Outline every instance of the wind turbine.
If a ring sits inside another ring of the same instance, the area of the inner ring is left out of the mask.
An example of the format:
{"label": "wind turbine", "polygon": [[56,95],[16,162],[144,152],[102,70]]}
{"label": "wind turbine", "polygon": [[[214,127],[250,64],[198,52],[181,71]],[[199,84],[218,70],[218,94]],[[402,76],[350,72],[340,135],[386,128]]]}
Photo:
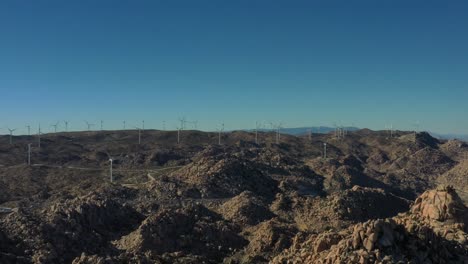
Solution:
{"label": "wind turbine", "polygon": [[26,125],[26,127],[28,130],[28,136],[30,136],[30,132],[31,126],[30,125]]}
{"label": "wind turbine", "polygon": [[31,163],[31,143],[29,143],[28,146],[28,164],[30,167]]}
{"label": "wind turbine", "polygon": [[101,119],[100,124],[101,131],[103,131],[103,127],[104,121],[102,120]]}
{"label": "wind turbine", "polygon": [[181,144],[180,143],[181,128],[180,127],[176,127],[177,131],[177,144]]}
{"label": "wind turbine", "polygon": [[15,129],[6,128],[9,130],[10,134],[10,144],[12,144],[12,140],[13,132],[17,130]]}
{"label": "wind turbine", "polygon": [[110,181],[112,184],[113,180],[113,159],[111,158],[109,159],[110,163]]}
{"label": "wind turbine", "polygon": [[139,134],[138,132],[138,144],[141,144],[141,128],[137,127],[133,127],[138,130]]}
{"label": "wind turbine", "polygon": [[255,143],[258,144],[258,131],[260,127],[261,129],[261,123],[257,121],[255,123]]}
{"label": "wind turbine", "polygon": [[124,119],[123,124],[123,130],[127,129],[126,128],[126,121]]}
{"label": "wind turbine", "polygon": [[41,127],[39,123],[38,130],[38,135],[37,133],[38,137],[38,147],[40,150],[41,146]]}
{"label": "wind turbine", "polygon": [[193,129],[197,129],[198,121],[199,120],[194,120],[196,121],[189,122],[193,124]]}
{"label": "wind turbine", "polygon": [[164,120],[163,123],[163,130],[166,130],[166,124]]}
{"label": "wind turbine", "polygon": [[276,144],[280,144],[279,143],[281,137],[280,134],[280,129],[282,128],[282,124],[281,122],[277,124],[276,124],[272,122],[270,122],[271,127],[272,131],[275,131],[276,129],[276,133],[275,138]]}
{"label": "wind turbine", "polygon": [[69,121],[63,121],[65,125],[65,132],[68,132],[68,127]]}
{"label": "wind turbine", "polygon": [[279,144],[279,142],[281,139],[281,133],[282,123],[280,122],[277,127],[277,144]]}
{"label": "wind turbine", "polygon": [[146,129],[145,128],[145,122],[146,121],[142,120],[142,130]]}
{"label": "wind turbine", "polygon": [[185,124],[186,126],[187,121],[185,117],[181,117],[183,118],[179,118],[180,124],[180,129],[183,130],[185,129]]}
{"label": "wind turbine", "polygon": [[59,124],[59,122],[56,122],[56,124],[52,124],[51,127],[54,127],[54,133],[57,133],[57,128]]}
{"label": "wind turbine", "polygon": [[92,124],[87,121],[84,122],[88,125],[87,126],[88,131],[91,131],[92,126],[96,125],[94,124]]}
{"label": "wind turbine", "polygon": [[[273,122],[269,122],[269,123],[271,127],[271,131],[273,131],[274,133],[275,129],[275,125],[276,126]],[[277,135],[275,135],[275,139],[277,142]]]}
{"label": "wind turbine", "polygon": [[221,134],[224,130],[224,123],[222,123],[222,125],[220,129],[217,129],[218,133],[218,144],[221,145]]}

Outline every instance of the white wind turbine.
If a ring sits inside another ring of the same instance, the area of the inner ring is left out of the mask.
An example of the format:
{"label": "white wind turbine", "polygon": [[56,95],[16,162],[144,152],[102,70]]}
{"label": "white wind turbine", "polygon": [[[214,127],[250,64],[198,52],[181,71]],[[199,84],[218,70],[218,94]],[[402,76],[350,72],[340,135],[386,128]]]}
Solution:
{"label": "white wind turbine", "polygon": [[141,128],[135,126],[134,128],[138,130],[138,144],[141,144]]}
{"label": "white wind turbine", "polygon": [[187,121],[185,117],[181,117],[183,118],[179,118],[180,125],[180,129],[183,130],[184,130],[186,125]]}
{"label": "white wind turbine", "polygon": [[218,133],[218,144],[221,145],[221,136],[224,131],[224,123],[222,123],[221,128],[217,129]]}
{"label": "white wind turbine", "polygon": [[30,167],[31,163],[31,145],[33,144],[29,143],[28,146],[28,164]]}
{"label": "white wind turbine", "polygon": [[113,159],[111,158],[109,159],[110,165],[110,181],[112,184],[113,180]]}
{"label": "white wind turbine", "polygon": [[255,123],[255,143],[258,144],[258,130],[262,127],[262,123],[257,121]]}
{"label": "white wind turbine", "polygon": [[51,127],[54,127],[54,133],[57,133],[57,129],[59,124],[59,122],[55,122],[57,123],[51,125]]}
{"label": "white wind turbine", "polygon": [[282,125],[283,125],[281,121],[277,126],[277,143],[278,145],[281,139],[281,133]]}
{"label": "white wind turbine", "polygon": [[40,150],[41,146],[41,127],[39,122],[38,129],[38,135],[37,133],[38,137],[38,147]]}
{"label": "white wind turbine", "polygon": [[177,144],[181,144],[180,143],[181,129],[182,128],[177,126],[176,128],[177,130]]}
{"label": "white wind turbine", "polygon": [[10,144],[12,144],[12,142],[13,132],[17,130],[15,129],[6,128],[9,130],[10,134]]}
{"label": "white wind turbine", "polygon": [[95,124],[90,123],[87,121],[85,121],[85,122],[87,126],[87,131],[91,131],[91,129]]}

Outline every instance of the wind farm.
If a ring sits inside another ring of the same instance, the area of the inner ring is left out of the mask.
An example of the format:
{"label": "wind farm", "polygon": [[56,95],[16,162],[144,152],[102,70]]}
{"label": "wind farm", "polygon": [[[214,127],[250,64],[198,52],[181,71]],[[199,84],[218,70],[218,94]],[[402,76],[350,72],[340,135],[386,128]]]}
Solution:
{"label": "wind farm", "polygon": [[[461,168],[467,168],[468,144],[462,141],[435,139],[425,132],[395,130],[391,139],[387,129],[376,131],[357,129],[349,132],[339,127],[327,133],[312,133],[310,128],[302,135],[281,134],[281,123],[273,123],[267,131],[259,131],[259,122],[251,129],[225,131],[223,122],[216,131],[185,130],[186,118],[180,118],[178,130],[168,131],[134,126],[134,130],[93,130],[87,121],[81,131],[60,131],[41,134],[42,143],[40,148],[32,135],[0,135],[0,174],[2,226],[16,227],[5,231],[14,237],[15,231],[25,227],[26,222],[15,222],[12,217],[25,214],[45,219],[39,225],[57,225],[46,218],[67,215],[62,221],[81,221],[89,217],[105,223],[118,223],[119,227],[129,230],[128,236],[137,243],[152,243],[141,228],[144,224],[190,235],[190,250],[185,252],[188,263],[200,258],[217,262],[227,258],[236,261],[251,258],[278,263],[290,257],[283,251],[289,247],[253,252],[250,245],[269,232],[294,240],[294,232],[324,232],[330,228],[340,230],[366,220],[390,217],[409,210],[411,200],[442,184],[458,181],[454,189],[436,189],[440,193],[447,193],[459,199],[459,207],[468,202],[468,183],[459,172]],[[79,238],[66,238],[65,243],[75,249],[61,252],[59,261],[64,263],[82,258],[82,252],[112,251],[112,246],[97,243],[95,249],[86,249],[86,243],[95,243],[95,237],[89,237],[86,230],[98,228],[100,233],[108,232],[110,238],[116,227],[96,226],[95,222],[80,222]],[[158,218],[162,212],[169,215],[180,214],[192,225],[196,225],[203,230],[211,229],[212,220],[197,220],[196,214],[219,213],[221,228],[209,232],[227,232],[231,238],[223,242],[214,237],[208,238],[192,229],[185,231],[186,225],[174,222],[168,227]],[[111,255],[113,259],[129,261],[129,254],[136,254],[127,237],[123,236],[116,241],[123,253]],[[29,238],[39,250],[37,254],[47,254],[43,244],[53,233],[43,233]],[[329,210],[326,205],[336,200],[347,203],[347,208]],[[284,198],[299,204],[292,207],[276,207]],[[65,206],[95,208],[90,211],[65,211]],[[386,201],[390,207],[383,209],[379,203],[367,204],[367,199]],[[54,227],[61,232],[69,232],[75,228],[68,224]],[[177,236],[163,237],[177,248]],[[119,212],[119,218],[132,219],[116,221],[108,212]],[[215,244],[214,249],[201,244],[200,238]],[[236,255],[228,250],[217,250],[218,246],[236,248]],[[165,261],[176,261],[180,256],[164,255]],[[14,177],[24,183],[19,190],[15,185]],[[259,230],[250,235],[243,234],[252,227]],[[206,250],[196,253],[190,251],[200,246]],[[264,224],[276,226],[274,230],[262,228]],[[149,223],[145,217],[157,217],[153,222]],[[53,203],[53,212],[46,208]],[[257,216],[258,209],[264,213]],[[313,215],[307,212],[321,212]]]}
{"label": "wind farm", "polygon": [[0,1],[0,264],[404,264],[468,264],[468,88],[468,73],[468,3],[464,1],[304,1],[252,0],[222,1],[209,0],[189,1],[26,1]]}

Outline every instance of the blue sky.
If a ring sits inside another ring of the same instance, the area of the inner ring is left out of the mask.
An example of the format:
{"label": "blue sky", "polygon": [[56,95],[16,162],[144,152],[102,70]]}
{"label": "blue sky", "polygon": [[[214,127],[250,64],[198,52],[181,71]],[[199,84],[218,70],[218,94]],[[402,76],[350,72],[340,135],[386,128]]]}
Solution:
{"label": "blue sky", "polygon": [[252,127],[255,120],[282,121],[288,127],[341,124],[381,129],[392,122],[397,129],[414,129],[413,124],[419,120],[422,129],[445,133],[468,133],[468,9],[467,1],[402,1],[398,0],[364,1],[283,1],[266,0],[206,1],[158,1],[78,0],[62,1],[6,0],[0,3],[0,127],[16,127],[24,130],[25,125],[42,123],[46,131],[57,120],[71,120],[72,129],[85,129],[84,119],[97,124],[103,118],[107,128],[121,128],[122,120],[127,120],[130,126],[139,124],[143,118],[148,127],[161,128],[164,120],[167,128],[175,128],[178,117],[184,116],[190,120],[199,120],[199,128],[211,130],[224,120],[227,129]]}

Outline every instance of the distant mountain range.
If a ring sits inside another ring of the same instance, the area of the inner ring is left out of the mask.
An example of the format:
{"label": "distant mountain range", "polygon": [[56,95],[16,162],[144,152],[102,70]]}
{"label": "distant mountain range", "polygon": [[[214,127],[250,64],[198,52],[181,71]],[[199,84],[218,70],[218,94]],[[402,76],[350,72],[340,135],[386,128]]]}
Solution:
{"label": "distant mountain range", "polygon": [[468,135],[458,134],[442,134],[430,132],[431,135],[436,138],[443,139],[457,139],[461,140],[466,141],[468,142]]}
{"label": "distant mountain range", "polygon": [[[308,127],[288,128],[281,128],[281,133],[286,134],[287,134],[296,136],[308,134],[310,130],[312,133],[321,133],[325,134],[331,132],[335,130],[335,129],[336,128],[323,126],[317,127],[313,126],[315,127]],[[343,129],[345,129],[349,131],[355,131],[360,129],[361,128],[353,127],[343,127]],[[266,132],[274,131],[274,129],[259,129],[259,131]],[[247,130],[244,131],[254,131],[251,129]]]}
{"label": "distant mountain range", "polygon": [[[321,127],[315,126],[310,127],[287,128],[281,128],[281,133],[298,136],[299,135],[303,135],[307,134],[311,130],[313,134],[314,133],[327,133],[332,132],[336,129],[334,127],[320,126]],[[433,137],[441,139],[457,139],[461,140],[466,141],[468,142],[468,134],[445,134],[439,133],[429,132]],[[345,127],[343,128],[349,131],[356,131],[361,129],[362,128],[354,127]],[[272,129],[260,129],[259,131],[265,132],[272,131]],[[252,131],[251,129],[247,131]]]}

